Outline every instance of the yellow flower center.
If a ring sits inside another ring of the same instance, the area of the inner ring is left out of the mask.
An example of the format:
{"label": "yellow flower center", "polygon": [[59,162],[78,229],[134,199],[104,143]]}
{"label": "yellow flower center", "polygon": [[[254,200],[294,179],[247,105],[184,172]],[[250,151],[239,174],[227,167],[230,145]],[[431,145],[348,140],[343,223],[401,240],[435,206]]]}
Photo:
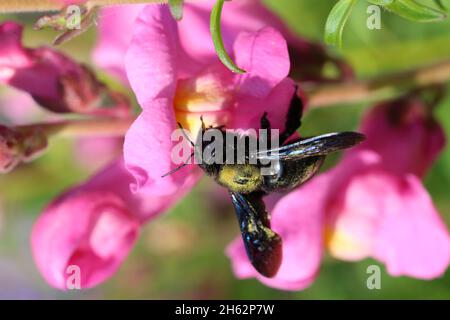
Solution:
{"label": "yellow flower center", "polygon": [[370,255],[371,251],[372,245],[369,240],[358,236],[341,227],[337,226],[332,227],[328,226],[325,230],[324,234],[325,236],[325,244],[329,251],[332,256],[345,260],[350,260],[350,261],[362,259]]}
{"label": "yellow flower center", "polygon": [[206,126],[214,126],[225,125],[230,121],[229,108],[232,103],[232,95],[230,83],[228,79],[224,79],[219,77],[213,73],[209,73],[193,79],[179,80],[174,100],[174,106],[176,118],[183,126],[183,128],[195,135],[199,132],[201,125],[200,116],[202,116]]}

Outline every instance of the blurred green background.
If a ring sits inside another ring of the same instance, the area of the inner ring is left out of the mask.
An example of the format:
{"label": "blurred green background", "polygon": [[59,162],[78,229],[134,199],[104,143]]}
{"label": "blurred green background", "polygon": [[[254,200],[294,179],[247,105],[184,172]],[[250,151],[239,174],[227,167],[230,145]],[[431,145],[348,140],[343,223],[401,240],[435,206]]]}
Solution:
{"label": "blurred green background", "polygon": [[[450,299],[450,271],[441,280],[421,281],[403,277],[393,278],[382,271],[382,290],[368,290],[366,286],[366,267],[378,262],[367,259],[358,263],[347,263],[325,256],[320,274],[312,287],[300,292],[283,292],[266,287],[255,280],[236,280],[232,274],[230,264],[224,253],[225,246],[238,235],[238,228],[231,204],[223,198],[219,190],[206,179],[172,210],[145,227],[137,245],[116,276],[95,289],[65,293],[50,289],[37,272],[31,257],[29,238],[32,223],[44,206],[64,189],[87,178],[93,169],[80,166],[74,159],[73,140],[52,140],[50,150],[40,159],[0,178],[0,298],[52,298],[71,299],[75,298],[192,299],[200,298],[223,299],[354,299],[406,298]],[[382,11],[382,30],[368,30],[366,24],[368,3],[360,0],[345,29],[343,49],[334,53],[348,60],[360,78],[398,71],[450,58],[450,20],[441,23],[421,24],[411,22]],[[267,0],[268,4],[300,35],[318,41],[322,40],[324,22],[335,0]],[[312,110],[306,114],[301,134],[310,135],[326,132],[356,129],[364,109],[371,105],[363,104]],[[450,225],[450,151],[446,149],[426,179],[426,185],[446,222]],[[95,40],[94,29],[65,45],[61,48],[78,60],[89,62],[88,52]],[[49,31],[37,32],[29,28],[36,15],[28,15],[2,16],[0,20],[11,19],[29,23],[26,32],[26,43],[31,46],[49,44],[55,34]],[[450,131],[450,99],[446,99],[437,110],[437,116],[448,134]],[[337,156],[327,160],[324,170],[336,162]]]}

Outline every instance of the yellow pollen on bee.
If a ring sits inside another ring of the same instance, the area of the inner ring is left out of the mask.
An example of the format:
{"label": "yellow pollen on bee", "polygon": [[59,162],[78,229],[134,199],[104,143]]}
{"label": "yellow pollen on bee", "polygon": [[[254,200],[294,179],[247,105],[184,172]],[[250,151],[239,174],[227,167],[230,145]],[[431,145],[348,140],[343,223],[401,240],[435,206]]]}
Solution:
{"label": "yellow pollen on bee", "polygon": [[257,231],[257,230],[254,224],[253,223],[249,223],[247,229],[248,227],[248,232],[252,233]]}
{"label": "yellow pollen on bee", "polygon": [[259,168],[253,165],[224,165],[219,173],[218,182],[224,186],[235,192],[245,193],[249,193],[255,191],[259,189],[263,182],[262,176],[259,170]]}

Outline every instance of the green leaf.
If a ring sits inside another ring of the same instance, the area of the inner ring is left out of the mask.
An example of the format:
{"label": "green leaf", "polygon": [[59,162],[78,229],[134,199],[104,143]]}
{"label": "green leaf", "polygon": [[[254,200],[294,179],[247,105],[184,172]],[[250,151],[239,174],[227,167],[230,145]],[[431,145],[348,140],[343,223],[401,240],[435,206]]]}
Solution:
{"label": "green leaf", "polygon": [[383,6],[391,4],[391,3],[396,0],[368,0],[368,2],[369,2],[376,5]]}
{"label": "green leaf", "polygon": [[447,12],[447,8],[446,7],[442,2],[441,0],[434,0],[434,1],[439,8],[443,11]]}
{"label": "green leaf", "polygon": [[338,47],[342,47],[342,35],[344,27],[357,0],[339,0],[332,9],[327,19],[325,27],[325,42],[329,45],[337,46]]}
{"label": "green leaf", "polygon": [[234,72],[242,74],[246,72],[245,70],[241,69],[233,62],[231,58],[226,51],[223,41],[221,33],[221,15],[223,7],[225,0],[217,0],[217,1],[211,12],[210,29],[214,46],[219,58],[225,66]]}
{"label": "green leaf", "polygon": [[182,20],[183,16],[183,8],[184,0],[169,0],[168,2],[172,16],[177,20]]}
{"label": "green leaf", "polygon": [[424,5],[413,0],[395,0],[390,4],[383,6],[388,10],[406,19],[418,22],[433,22],[442,20],[447,17],[445,12]]}

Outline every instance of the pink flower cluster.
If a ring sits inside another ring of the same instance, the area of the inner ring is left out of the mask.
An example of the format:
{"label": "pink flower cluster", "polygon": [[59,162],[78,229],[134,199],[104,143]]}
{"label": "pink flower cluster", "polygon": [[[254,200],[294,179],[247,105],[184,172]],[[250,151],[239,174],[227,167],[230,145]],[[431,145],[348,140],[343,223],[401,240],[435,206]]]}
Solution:
{"label": "pink flower cluster", "polygon": [[[99,40],[94,56],[96,62],[132,88],[143,111],[126,134],[123,159],[119,159],[86,182],[66,192],[51,203],[37,220],[32,233],[32,247],[37,266],[48,283],[59,289],[66,289],[67,269],[73,264],[82,270],[81,288],[90,288],[106,280],[116,272],[136,241],[143,224],[163,213],[190,190],[200,178],[200,172],[194,165],[162,180],[161,175],[173,169],[170,155],[173,145],[169,137],[179,121],[192,132],[197,132],[202,114],[206,123],[225,125],[229,128],[258,128],[261,115],[266,111],[274,128],[282,128],[289,102],[295,91],[293,76],[303,81],[326,81],[320,71],[328,58],[323,48],[294,36],[272,13],[256,0],[241,0],[228,3],[223,18],[223,34],[225,45],[239,66],[248,71],[245,75],[234,75],[222,65],[215,54],[209,31],[209,13],[214,1],[186,4],[183,20],[178,23],[173,20],[166,5],[112,7],[101,12]],[[394,276],[404,275],[425,279],[437,278],[444,273],[450,261],[450,240],[448,232],[421,180],[446,144],[442,129],[429,113],[426,105],[416,95],[376,106],[365,116],[360,129],[368,138],[364,144],[347,152],[336,167],[318,176],[299,189],[277,198],[271,211],[273,228],[283,239],[284,258],[278,274],[271,279],[260,276],[249,262],[240,237],[233,241],[226,250],[238,279],[254,277],[268,286],[288,290],[301,290],[310,285],[318,274],[325,249],[339,259],[354,260],[373,257],[386,265],[388,273]],[[83,72],[52,51],[36,51],[23,49],[18,42],[19,26],[4,23],[0,28],[0,81],[29,92],[40,103],[64,101],[60,88],[61,75],[84,76]],[[33,88],[35,77],[44,77],[47,84],[44,96]],[[302,57],[307,65],[312,63],[318,70],[314,73],[302,73]],[[341,78],[352,77],[349,68],[337,60],[331,60],[342,68]]]}
{"label": "pink flower cluster", "polygon": [[377,259],[386,265],[388,273],[394,276],[404,275],[422,279],[432,279],[440,276],[445,272],[450,261],[450,241],[447,229],[420,180],[445,145],[445,137],[441,127],[432,119],[424,114],[426,107],[417,98],[407,98],[375,106],[364,118],[360,131],[366,135],[367,141],[360,146],[348,151],[336,167],[318,176],[300,188],[278,201],[272,211],[273,229],[283,237],[285,258],[278,274],[273,280],[259,276],[246,259],[242,242],[238,239],[228,247],[227,254],[231,258],[236,275],[240,278],[256,277],[262,282],[273,287],[292,290],[302,289],[313,281],[319,270],[320,263],[325,247],[335,257],[345,260],[354,261],[370,257]]}

